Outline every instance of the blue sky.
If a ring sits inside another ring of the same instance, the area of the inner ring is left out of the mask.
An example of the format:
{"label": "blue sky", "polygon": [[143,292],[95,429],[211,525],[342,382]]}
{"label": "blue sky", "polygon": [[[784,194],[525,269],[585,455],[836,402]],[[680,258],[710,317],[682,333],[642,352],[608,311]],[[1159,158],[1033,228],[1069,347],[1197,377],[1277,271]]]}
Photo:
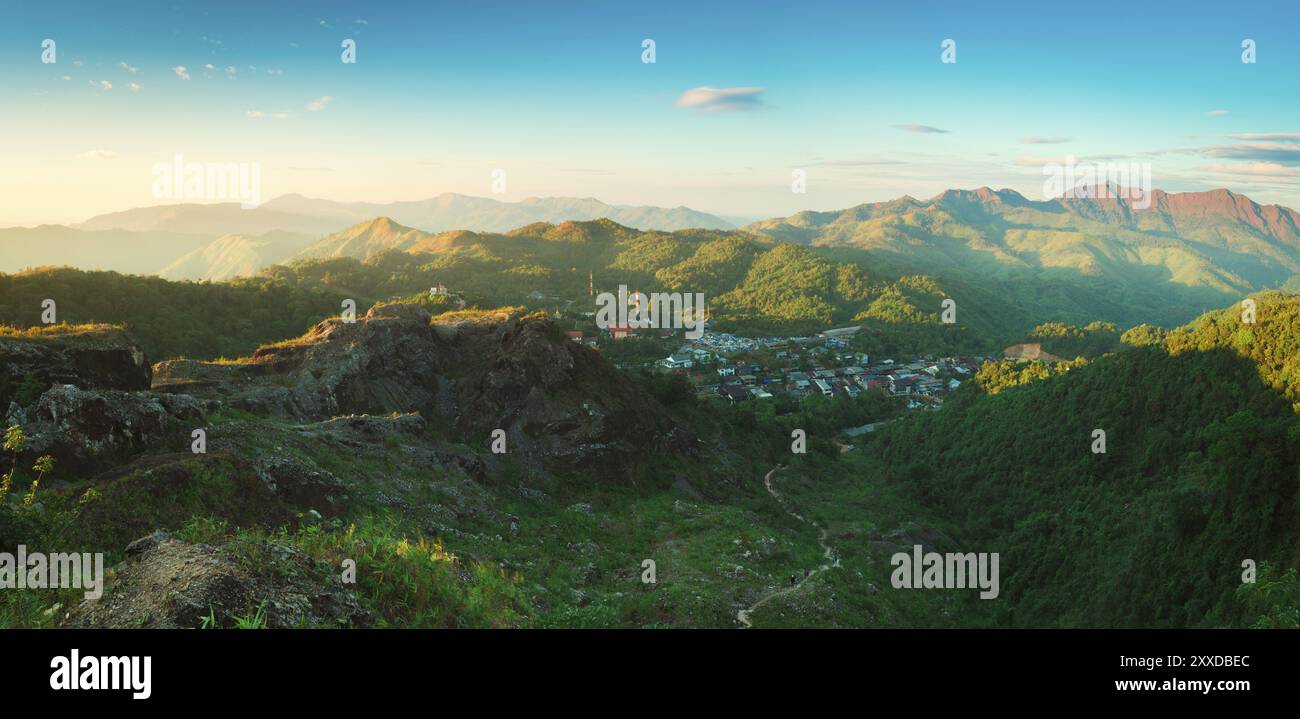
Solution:
{"label": "blue sky", "polygon": [[[1225,186],[1260,200],[1300,207],[1300,3],[1178,3],[1072,8],[1059,3],[889,2],[603,2],[319,3],[225,3],[211,9],[182,3],[29,3],[0,5],[0,146],[10,167],[0,180],[0,224],[77,221],[98,213],[153,204],[151,166],[179,154],[194,162],[259,162],[265,197],[291,192],[340,200],[420,199],[444,192],[490,195],[492,170],[506,170],[506,200],[534,196],[592,196],[618,204],[684,205],[729,216],[764,217],[976,186],[1010,187],[1041,198],[1044,163],[1062,159],[1150,162],[1155,186],[1176,191]],[[357,42],[357,63],[339,61],[344,38]],[[41,63],[41,41],[57,42],[57,63]],[[941,63],[941,41],[955,40],[957,63]],[[807,193],[790,191],[794,169],[807,172]],[[1256,41],[1257,63],[1242,63],[1242,40]],[[656,41],[656,63],[641,63],[644,38]]]}

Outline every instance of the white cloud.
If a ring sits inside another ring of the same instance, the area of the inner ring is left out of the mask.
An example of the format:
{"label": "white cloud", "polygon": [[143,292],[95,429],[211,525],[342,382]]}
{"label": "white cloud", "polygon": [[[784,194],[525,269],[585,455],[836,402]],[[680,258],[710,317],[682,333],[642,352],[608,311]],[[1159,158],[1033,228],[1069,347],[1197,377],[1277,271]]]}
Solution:
{"label": "white cloud", "polygon": [[305,106],[305,109],[313,112],[322,110],[333,101],[333,96],[321,96]]}
{"label": "white cloud", "polygon": [[129,89],[133,92],[138,92],[142,89],[142,85],[138,83],[132,82],[127,85],[128,89]]}
{"label": "white cloud", "polygon": [[116,153],[110,150],[96,149],[79,154],[77,158],[85,160],[110,160],[118,158]]}
{"label": "white cloud", "polygon": [[746,87],[716,88],[704,86],[685,91],[675,102],[675,107],[693,109],[699,112],[723,112],[760,109],[763,105],[759,95],[766,90],[760,87]]}
{"label": "white cloud", "polygon": [[1201,169],[1209,172],[1260,177],[1295,177],[1300,176],[1300,170],[1276,162],[1254,162],[1250,163],[1212,165]]}
{"label": "white cloud", "polygon": [[140,68],[131,66],[124,61],[120,61],[118,65],[121,69],[133,74],[138,72]]}
{"label": "white cloud", "polygon": [[1243,133],[1228,135],[1232,138],[1242,140],[1267,141],[1271,140],[1290,141],[1300,141],[1300,133]]}
{"label": "white cloud", "polygon": [[111,90],[113,87],[112,83],[106,80],[101,80],[98,84],[101,89],[107,90]]}
{"label": "white cloud", "polygon": [[1054,136],[1029,136],[1021,138],[1020,142],[1023,144],[1060,144],[1070,142],[1070,138]]}
{"label": "white cloud", "polygon": [[1069,164],[1075,164],[1079,162],[1078,158],[1069,156],[1061,157],[1031,156],[1016,159],[1016,164],[1020,166],[1031,167],[1039,167],[1054,164],[1064,165]]}
{"label": "white cloud", "polygon": [[1230,114],[1230,111],[1225,109],[1216,109],[1203,113],[1207,116],[1217,117],[1218,116],[1224,116]]}
{"label": "white cloud", "polygon": [[264,118],[269,117],[276,120],[284,120],[289,118],[288,113],[282,112],[269,113],[259,110],[246,110],[246,116],[250,118]]}
{"label": "white cloud", "polygon": [[187,81],[191,79],[188,69],[184,66],[177,66],[173,68],[173,72],[182,80]]}
{"label": "white cloud", "polygon": [[902,124],[893,126],[912,133],[925,134],[948,134],[949,131],[932,126],[916,124]]}

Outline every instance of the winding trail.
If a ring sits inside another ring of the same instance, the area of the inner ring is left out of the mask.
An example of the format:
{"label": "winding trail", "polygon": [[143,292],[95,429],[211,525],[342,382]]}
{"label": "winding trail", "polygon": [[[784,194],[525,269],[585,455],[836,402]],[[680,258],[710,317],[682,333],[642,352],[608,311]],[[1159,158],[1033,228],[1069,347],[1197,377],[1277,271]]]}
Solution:
{"label": "winding trail", "polygon": [[749,616],[761,606],[773,598],[786,595],[798,590],[801,586],[819,572],[840,567],[840,559],[832,547],[826,543],[829,531],[817,523],[807,519],[793,509],[788,502],[776,489],[773,484],[773,476],[779,470],[783,469],[784,465],[777,465],[764,476],[765,488],[789,515],[818,529],[818,542],[824,551],[823,556],[828,562],[810,571],[794,585],[773,591],[763,596],[747,609],[738,610],[736,618],[742,628],[747,629],[753,627]]}

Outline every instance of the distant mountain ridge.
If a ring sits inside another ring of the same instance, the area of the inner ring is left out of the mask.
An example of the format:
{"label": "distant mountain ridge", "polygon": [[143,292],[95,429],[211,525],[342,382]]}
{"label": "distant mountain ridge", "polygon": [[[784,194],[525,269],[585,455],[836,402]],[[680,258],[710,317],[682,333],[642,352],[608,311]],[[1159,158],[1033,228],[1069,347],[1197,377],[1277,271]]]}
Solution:
{"label": "distant mountain ridge", "polygon": [[1200,309],[1220,304],[1253,291],[1280,287],[1300,273],[1300,212],[1276,205],[1262,205],[1226,189],[1184,193],[1150,192],[1150,206],[1142,210],[1130,199],[1111,197],[1030,200],[1012,190],[983,187],[972,190],[948,190],[924,202],[908,196],[887,202],[865,204],[835,212],[805,212],[746,225],[745,230],[783,241],[863,255],[892,271],[955,274],[997,279],[1034,278],[1055,283],[1092,287],[1104,282],[1133,293],[1133,302],[1158,286],[1168,290],[1164,299]]}
{"label": "distant mountain ridge", "polygon": [[515,203],[448,192],[425,200],[384,203],[344,203],[290,194],[274,198],[253,209],[241,209],[238,203],[186,204],[140,208],[97,216],[77,225],[77,229],[121,229],[137,231],[163,231],[208,234],[259,234],[275,230],[321,235],[377,216],[387,216],[399,223],[428,232],[462,229],[477,231],[504,231],[530,223],[608,218],[620,224],[648,230],[673,230],[690,228],[729,229],[733,225],[717,217],[685,207],[671,208],[611,205],[592,198],[527,198]]}
{"label": "distant mountain ridge", "polygon": [[[270,265],[292,261],[349,257],[359,261],[385,250],[442,255],[450,251],[478,256],[485,267],[532,256],[537,242],[554,245],[535,258],[543,262],[516,272],[551,273],[579,266],[597,236],[621,242],[638,233],[646,235],[638,265],[662,270],[681,261],[681,239],[724,240],[719,250],[746,237],[813,248],[830,261],[868,267],[877,278],[934,277],[995,291],[1014,307],[1076,308],[1063,316],[1027,312],[1037,318],[1082,323],[1101,318],[1122,324],[1133,321],[1178,325],[1208,307],[1222,305],[1256,290],[1300,287],[1300,212],[1275,205],[1263,205],[1226,190],[1191,193],[1151,192],[1147,209],[1117,197],[1031,200],[1014,191],[985,188],[946,191],[926,200],[906,197],[829,212],[808,212],[752,223],[741,230],[675,229],[683,238],[655,237],[669,230],[637,229],[626,223],[677,225],[712,217],[684,208],[619,208],[591,199],[541,198],[514,203],[448,194],[418,202],[345,204],[287,194],[250,211],[234,205],[179,205],[141,209],[97,217],[79,226],[0,230],[0,272],[47,264],[67,264],[184,279],[218,281],[259,272]],[[775,260],[762,266],[766,277],[779,284],[783,270]],[[458,217],[451,229],[437,229]]]}
{"label": "distant mountain ridge", "polygon": [[198,280],[221,281],[254,274],[267,266],[288,260],[313,241],[313,236],[281,231],[272,231],[261,235],[251,237],[237,234],[225,235],[204,246],[187,253],[156,273],[163,278],[173,280]]}
{"label": "distant mountain ridge", "polygon": [[[160,276],[170,279],[219,281],[258,272],[264,267],[293,258],[317,237],[335,237],[341,229],[384,217],[409,231],[425,234],[452,231],[503,232],[534,224],[606,218],[625,226],[668,231],[689,228],[729,229],[733,225],[712,215],[684,207],[615,206],[590,198],[531,198],[515,202],[447,193],[426,200],[388,203],[341,203],[293,194],[277,197],[254,209],[242,209],[238,203],[184,204],[139,208],[97,216],[71,227],[58,225],[0,229],[0,272],[47,265],[63,265]],[[377,239],[352,240],[351,246],[371,246]],[[304,256],[330,256],[320,252]]]}
{"label": "distant mountain ridge", "polygon": [[402,225],[387,217],[379,217],[352,226],[324,237],[297,253],[294,259],[345,257],[363,260],[372,253],[388,250],[408,250],[435,235]]}

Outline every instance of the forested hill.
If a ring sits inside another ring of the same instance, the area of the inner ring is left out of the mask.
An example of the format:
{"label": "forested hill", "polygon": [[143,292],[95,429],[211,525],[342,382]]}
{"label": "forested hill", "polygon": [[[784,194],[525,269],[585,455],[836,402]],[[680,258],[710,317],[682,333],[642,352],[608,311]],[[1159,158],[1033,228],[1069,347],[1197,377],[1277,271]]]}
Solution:
{"label": "forested hill", "polygon": [[[61,268],[45,268],[8,275],[0,272],[0,325],[32,327],[41,325],[42,303],[45,299],[55,300],[56,320],[73,324],[103,322],[124,325],[153,361],[180,356],[195,358],[236,357],[250,353],[259,345],[297,336],[323,318],[339,313],[344,292],[325,286],[295,286],[263,277],[240,279],[223,283],[172,282],[160,278]],[[358,307],[366,307],[358,296]]]}
{"label": "forested hill", "polygon": [[[745,229],[780,240],[864,254],[896,273],[968,274],[989,279],[1028,278],[1082,289],[1108,287],[1110,299],[1125,305],[1151,303],[1148,314],[1165,310],[1166,316],[1138,319],[1165,324],[1183,323],[1206,309],[1232,301],[1251,292],[1282,287],[1300,271],[1300,213],[1282,206],[1261,204],[1225,189],[1180,193],[1150,191],[1147,204],[1096,192],[1094,197],[1033,201],[1010,189],[980,188],[972,190],[947,190],[925,201],[908,197],[831,212],[805,212],[755,223]],[[1124,318],[1097,313],[1091,318],[1132,325]],[[1031,296],[1017,294],[1017,301],[1028,301]]]}
{"label": "forested hill", "polygon": [[[937,413],[918,413],[885,429],[865,450],[873,456],[874,471],[965,531],[963,539],[973,551],[1001,552],[1005,603],[1000,621],[1019,626],[1234,626],[1288,621],[1269,616],[1272,608],[1300,598],[1282,593],[1250,611],[1240,597],[1261,598],[1242,582],[1243,561],[1268,565],[1263,574],[1274,579],[1298,560],[1297,489],[1300,465],[1300,298],[1269,292],[1257,296],[1256,324],[1243,324],[1238,306],[1211,313],[1172,333],[1129,333],[1140,345],[1090,361],[1041,372],[1045,378],[1019,385],[1026,366],[990,365]],[[1096,430],[1105,431],[1105,453],[1095,453]]]}
{"label": "forested hill", "polygon": [[[1116,284],[1104,274],[1074,283],[1048,273],[985,274],[942,264],[929,271],[897,273],[885,255],[855,247],[799,245],[744,231],[717,230],[641,231],[606,220],[530,224],[505,233],[455,231],[429,235],[380,217],[324,239],[301,260],[264,269],[258,276],[219,283],[168,283],[151,278],[47,268],[0,276],[7,292],[0,298],[0,322],[26,327],[38,321],[41,299],[55,299],[69,322],[107,322],[127,325],[153,357],[239,355],[269,341],[296,336],[320,318],[338,312],[342,297],[364,303],[416,294],[442,283],[472,307],[527,306],[578,316],[595,308],[588,291],[636,290],[704,293],[712,329],[749,334],[803,335],[838,326],[865,325],[858,349],[876,354],[991,354],[1014,342],[1042,341],[1044,350],[1068,358],[1092,355],[1115,346],[1119,330],[1141,323],[1169,326],[1184,321],[1202,307],[1163,293],[1159,283]],[[940,322],[944,300],[956,301],[956,324]]]}

